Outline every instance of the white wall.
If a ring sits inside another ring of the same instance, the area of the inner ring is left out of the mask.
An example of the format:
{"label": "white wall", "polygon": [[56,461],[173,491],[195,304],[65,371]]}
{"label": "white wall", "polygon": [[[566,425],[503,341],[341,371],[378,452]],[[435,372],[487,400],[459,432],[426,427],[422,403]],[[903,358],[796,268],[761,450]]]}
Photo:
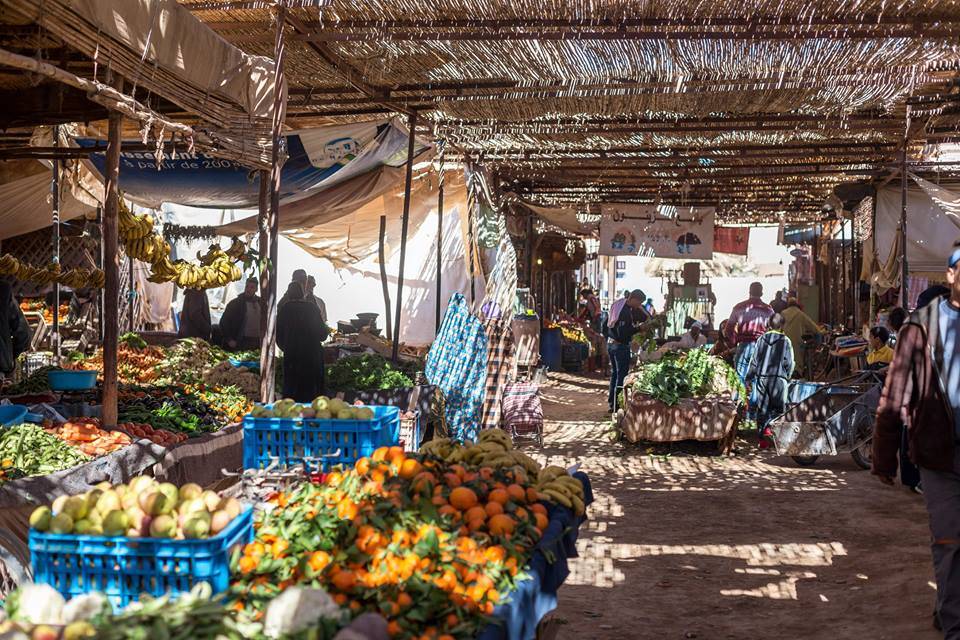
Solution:
{"label": "white wall", "polygon": [[[715,315],[717,322],[728,317],[734,305],[747,298],[750,283],[760,281],[764,287],[764,298],[768,300],[772,299],[776,290],[788,287],[787,268],[793,258],[789,254],[789,248],[777,244],[777,227],[752,227],[746,262],[750,265],[783,265],[783,274],[772,277],[757,277],[756,272],[727,277],[711,277],[710,282],[717,300]],[[617,258],[626,261],[625,277],[617,281],[617,290],[640,288],[652,299],[657,310],[663,310],[666,295],[665,284],[659,276],[647,274],[651,259],[638,257]]]}

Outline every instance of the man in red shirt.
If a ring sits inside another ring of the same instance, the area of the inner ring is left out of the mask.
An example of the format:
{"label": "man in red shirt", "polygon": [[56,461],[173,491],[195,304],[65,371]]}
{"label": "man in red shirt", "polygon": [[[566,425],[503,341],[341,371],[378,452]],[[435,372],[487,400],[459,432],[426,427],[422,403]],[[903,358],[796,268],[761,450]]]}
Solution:
{"label": "man in red shirt", "polygon": [[754,353],[756,341],[765,333],[770,319],[774,315],[774,310],[762,300],[763,292],[762,283],[755,282],[750,285],[750,297],[734,307],[725,329],[725,337],[727,342],[735,347],[735,367],[742,381],[746,379],[748,369]]}

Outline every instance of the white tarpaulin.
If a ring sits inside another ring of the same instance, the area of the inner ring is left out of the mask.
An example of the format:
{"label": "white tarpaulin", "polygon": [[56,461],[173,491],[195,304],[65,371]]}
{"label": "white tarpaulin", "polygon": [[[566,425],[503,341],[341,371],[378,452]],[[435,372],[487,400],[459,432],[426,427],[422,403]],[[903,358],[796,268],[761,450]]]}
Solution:
{"label": "white tarpaulin", "polygon": [[[130,80],[161,95],[167,95],[156,69],[170,74],[204,93],[222,96],[238,106],[251,117],[267,120],[272,114],[275,62],[269,57],[249,55],[229,43],[175,0],[1,0],[0,6],[17,13],[60,36],[71,35],[78,38],[89,32],[120,43],[142,58],[143,74]],[[100,50],[98,39],[87,38],[84,52],[108,69],[111,60]],[[72,23],[66,19],[64,9],[78,16],[87,24]]]}
{"label": "white tarpaulin", "polygon": [[[910,273],[930,272],[941,273],[945,268],[945,261],[953,249],[953,243],[960,235],[960,219],[945,210],[949,202],[957,203],[956,194],[951,201],[947,191],[939,187],[931,192],[939,198],[944,206],[940,206],[924,188],[911,188],[907,190],[907,260]],[[901,213],[901,189],[895,186],[877,190],[875,243],[877,258],[882,271],[899,275],[899,268],[894,269],[892,261],[898,262],[900,251],[890,251],[897,243]]]}
{"label": "white tarpaulin", "polygon": [[602,205],[602,219],[600,225],[600,255],[639,256],[701,260],[710,260],[713,254],[714,208],[682,207],[677,208],[663,206],[616,203]]}
{"label": "white tarpaulin", "polygon": [[[38,172],[0,184],[0,239],[9,238],[51,226],[52,222],[52,171],[44,168],[42,163],[30,161],[31,166],[29,170]],[[77,167],[76,163],[64,163],[68,169],[64,172],[60,215],[62,221],[74,219],[95,211],[96,198],[102,197],[102,186],[94,181],[90,185],[89,172],[82,171],[81,179],[75,181],[72,170]]]}
{"label": "white tarpaulin", "polygon": [[583,222],[577,217],[577,213],[575,209],[567,208],[550,208],[537,206],[521,200],[519,204],[535,214],[547,222],[565,231],[579,235],[589,237],[596,237],[597,229],[597,224],[588,224]]}

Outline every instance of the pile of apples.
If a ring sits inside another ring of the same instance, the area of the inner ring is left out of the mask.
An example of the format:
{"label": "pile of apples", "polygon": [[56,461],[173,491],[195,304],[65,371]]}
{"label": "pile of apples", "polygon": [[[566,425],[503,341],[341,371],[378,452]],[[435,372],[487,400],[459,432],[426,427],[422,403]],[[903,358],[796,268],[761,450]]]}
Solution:
{"label": "pile of apples", "polygon": [[374,413],[371,408],[363,406],[353,406],[339,399],[320,396],[315,399],[308,405],[297,403],[291,399],[283,399],[276,402],[270,408],[260,404],[256,404],[250,414],[253,418],[288,418],[297,419],[302,418],[319,419],[360,420],[368,421],[374,419]]}
{"label": "pile of apples", "polygon": [[171,483],[160,483],[148,476],[136,476],[128,484],[112,485],[105,481],[83,494],[58,497],[51,506],[40,506],[30,515],[30,526],[37,531],[64,534],[119,536],[139,538],[201,539],[216,535],[228,526],[242,511],[242,504],[234,498],[225,498],[194,483],[188,483],[179,488]]}

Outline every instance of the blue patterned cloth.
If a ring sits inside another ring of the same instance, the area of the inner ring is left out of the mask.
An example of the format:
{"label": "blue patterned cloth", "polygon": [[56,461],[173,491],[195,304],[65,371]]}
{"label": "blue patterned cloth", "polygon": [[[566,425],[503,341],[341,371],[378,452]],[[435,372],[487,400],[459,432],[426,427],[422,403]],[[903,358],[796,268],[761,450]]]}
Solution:
{"label": "blue patterned cloth", "polygon": [[[519,582],[507,600],[496,608],[493,615],[496,620],[482,631],[478,640],[535,640],[538,623],[557,606],[557,591],[570,573],[568,559],[577,557],[576,544],[580,525],[586,520],[585,516],[577,517],[571,510],[553,503],[545,503],[548,509],[549,523],[532,556],[527,570],[529,577]],[[592,488],[588,476],[581,471],[573,475],[584,485],[584,501],[587,506],[593,502]]]}
{"label": "blue patterned cloth", "polygon": [[481,411],[485,395],[488,355],[488,341],[482,321],[471,313],[463,295],[458,293],[452,296],[438,334],[427,356],[425,374],[430,383],[439,387],[445,395],[447,425],[451,438],[461,441],[475,441],[480,427]]}

